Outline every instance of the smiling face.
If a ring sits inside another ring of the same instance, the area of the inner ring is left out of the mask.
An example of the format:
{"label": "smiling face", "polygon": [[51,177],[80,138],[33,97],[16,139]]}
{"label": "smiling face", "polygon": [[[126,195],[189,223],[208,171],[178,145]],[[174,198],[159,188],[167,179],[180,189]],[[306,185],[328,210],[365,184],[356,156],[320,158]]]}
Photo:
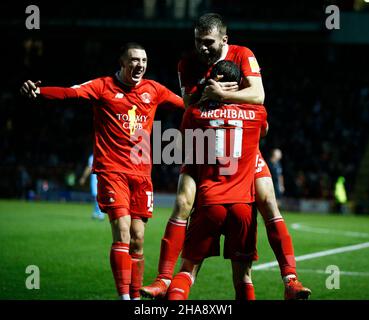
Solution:
{"label": "smiling face", "polygon": [[147,57],[145,49],[139,49],[133,48],[135,49],[128,49],[125,54],[121,58],[121,73],[122,81],[127,84],[133,86],[137,85],[142,79],[146,71],[147,65]]}
{"label": "smiling face", "polygon": [[213,28],[210,32],[201,32],[197,29],[195,29],[195,46],[198,53],[202,61],[208,65],[212,65],[218,60],[219,60],[222,54],[224,46],[227,44],[228,37],[220,32],[217,28]]}

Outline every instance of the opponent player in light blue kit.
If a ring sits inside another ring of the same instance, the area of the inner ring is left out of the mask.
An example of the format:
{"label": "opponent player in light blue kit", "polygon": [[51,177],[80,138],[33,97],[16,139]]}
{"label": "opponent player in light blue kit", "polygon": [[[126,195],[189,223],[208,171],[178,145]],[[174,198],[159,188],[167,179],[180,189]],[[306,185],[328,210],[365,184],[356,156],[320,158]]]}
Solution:
{"label": "opponent player in light blue kit", "polygon": [[82,176],[79,181],[81,185],[84,185],[88,176],[90,175],[90,188],[91,194],[93,198],[94,204],[94,210],[92,214],[92,218],[95,219],[104,220],[104,215],[101,211],[98,204],[97,199],[97,179],[96,174],[91,173],[93,161],[93,155],[91,154],[88,159],[88,163],[84,171]]}

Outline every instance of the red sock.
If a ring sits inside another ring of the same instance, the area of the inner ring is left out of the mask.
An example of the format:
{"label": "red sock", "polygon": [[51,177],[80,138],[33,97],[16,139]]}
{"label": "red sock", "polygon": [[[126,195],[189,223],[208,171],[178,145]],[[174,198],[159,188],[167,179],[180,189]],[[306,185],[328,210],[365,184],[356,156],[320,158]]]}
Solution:
{"label": "red sock", "polygon": [[186,230],[187,220],[180,220],[170,219],[167,224],[164,236],[161,242],[161,247],[159,265],[159,273],[158,278],[172,279],[176,263],[183,246]]}
{"label": "red sock", "polygon": [[278,261],[281,272],[282,277],[283,277],[289,274],[293,274],[296,275],[296,265],[293,247],[292,240],[288,232],[288,230],[283,218],[279,217],[272,219],[266,224],[268,239],[271,246]]}
{"label": "red sock", "polygon": [[241,282],[237,284],[235,288],[236,292],[236,300],[255,300],[255,294],[254,287],[252,283],[247,283]]}
{"label": "red sock", "polygon": [[130,287],[130,295],[131,299],[134,298],[139,298],[140,296],[139,290],[143,283],[144,269],[144,255],[142,254],[137,254],[133,253],[131,254],[132,262],[131,284]]}
{"label": "red sock", "polygon": [[190,288],[193,284],[193,280],[189,273],[185,272],[180,272],[175,276],[171,282],[170,287],[169,285],[167,296],[168,296],[168,300],[187,300],[190,292]]}
{"label": "red sock", "polygon": [[131,276],[132,264],[131,257],[129,254],[129,245],[121,242],[116,242],[112,244],[110,255],[110,259],[111,267],[116,285],[117,291],[120,296],[124,294],[129,294],[129,288],[131,281]]}

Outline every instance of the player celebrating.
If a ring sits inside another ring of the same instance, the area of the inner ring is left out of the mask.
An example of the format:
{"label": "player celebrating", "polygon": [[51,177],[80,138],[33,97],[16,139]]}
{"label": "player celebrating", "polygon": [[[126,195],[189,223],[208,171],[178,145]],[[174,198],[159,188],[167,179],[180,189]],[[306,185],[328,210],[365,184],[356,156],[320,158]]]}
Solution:
{"label": "player celebrating", "polygon": [[[187,300],[190,288],[193,283],[199,267],[204,259],[210,256],[219,255],[219,239],[222,232],[225,236],[224,257],[232,260],[233,281],[237,300],[254,300],[255,296],[251,276],[251,262],[257,259],[256,246],[256,211],[251,210],[255,192],[254,187],[255,160],[262,128],[266,129],[266,112],[263,106],[244,104],[241,109],[239,104],[204,102],[205,106],[192,106],[186,111],[182,124],[182,130],[192,129],[213,130],[213,139],[209,138],[208,150],[203,150],[206,156],[210,151],[214,152],[217,160],[216,164],[211,164],[208,158],[204,164],[194,165],[193,175],[196,179],[198,191],[195,210],[192,216],[187,232],[182,255],[183,261],[180,272],[174,277],[169,287],[167,295],[169,300]],[[223,75],[221,81],[234,81],[238,83],[241,78],[241,73],[238,67],[231,61],[224,60],[217,63],[212,69],[210,78],[214,79],[218,76]]]}
{"label": "player celebrating", "polygon": [[[154,81],[143,78],[147,65],[147,57],[145,49],[141,45],[134,43],[130,43],[121,48],[120,62],[121,68],[115,75],[95,79],[71,88],[49,87],[39,87],[39,82],[26,81],[20,91],[31,99],[40,96],[47,99],[58,99],[79,98],[91,100],[93,105],[95,134],[94,139],[94,151],[93,172],[97,174],[98,180],[98,200],[101,210],[108,214],[111,224],[113,242],[110,253],[110,262],[119,297],[124,300],[139,299],[139,289],[142,285],[144,270],[143,246],[145,226],[148,218],[152,217],[153,207],[153,188],[151,180],[150,135],[156,110],[159,104],[167,104],[176,108],[184,108],[182,99],[162,85]],[[141,149],[137,146],[146,146]]]}
{"label": "player celebrating", "polygon": [[[227,28],[221,16],[217,14],[209,13],[200,17],[195,25],[195,44],[196,52],[185,58],[179,62],[179,76],[181,89],[186,107],[198,101],[212,100],[226,102],[256,104],[264,104],[264,92],[260,70],[256,58],[249,48],[228,44]],[[306,299],[311,293],[310,289],[304,287],[297,279],[296,267],[292,242],[286,225],[279,211],[275,197],[273,184],[269,170],[259,151],[258,156],[258,168],[255,175],[256,197],[257,207],[265,222],[269,242],[278,261],[285,288],[285,299]],[[174,210],[167,224],[164,236],[162,240],[159,264],[159,273],[156,279],[152,284],[141,289],[142,293],[150,297],[164,297],[171,280],[175,265],[183,245],[187,222],[194,202],[196,190],[196,184],[186,165],[182,170],[178,183],[178,188]],[[224,59],[232,61],[238,65],[243,75],[241,86],[234,82],[218,82],[211,79],[205,84],[205,80],[209,74],[212,66],[218,61]]]}

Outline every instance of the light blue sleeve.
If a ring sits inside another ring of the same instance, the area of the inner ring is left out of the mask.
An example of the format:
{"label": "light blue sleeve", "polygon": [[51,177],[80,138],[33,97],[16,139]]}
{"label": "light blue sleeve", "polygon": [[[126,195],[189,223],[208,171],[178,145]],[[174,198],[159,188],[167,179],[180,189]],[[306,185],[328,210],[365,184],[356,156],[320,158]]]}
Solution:
{"label": "light blue sleeve", "polygon": [[92,167],[93,163],[93,155],[91,154],[88,159],[88,166],[91,167]]}

